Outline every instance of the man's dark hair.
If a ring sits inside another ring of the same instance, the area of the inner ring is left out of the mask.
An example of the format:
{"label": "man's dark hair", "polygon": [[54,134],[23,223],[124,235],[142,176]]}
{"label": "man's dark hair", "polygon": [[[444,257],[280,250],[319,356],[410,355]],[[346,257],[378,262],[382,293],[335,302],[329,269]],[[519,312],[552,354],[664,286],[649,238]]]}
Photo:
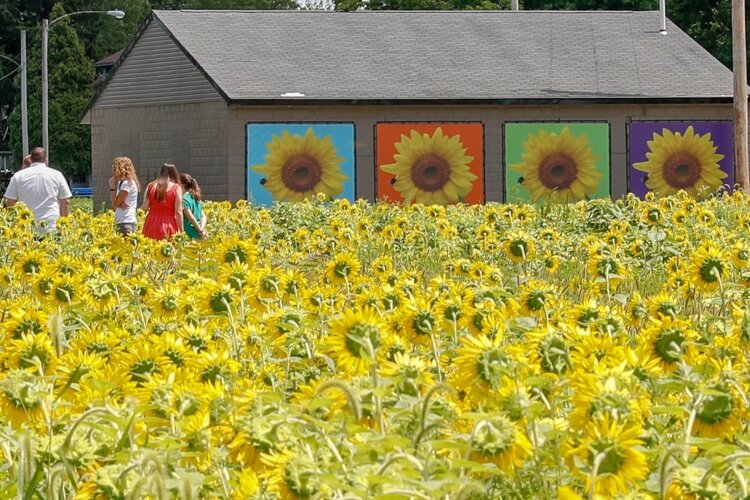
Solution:
{"label": "man's dark hair", "polygon": [[33,163],[44,162],[47,158],[47,154],[45,150],[41,147],[37,147],[31,150],[30,156]]}

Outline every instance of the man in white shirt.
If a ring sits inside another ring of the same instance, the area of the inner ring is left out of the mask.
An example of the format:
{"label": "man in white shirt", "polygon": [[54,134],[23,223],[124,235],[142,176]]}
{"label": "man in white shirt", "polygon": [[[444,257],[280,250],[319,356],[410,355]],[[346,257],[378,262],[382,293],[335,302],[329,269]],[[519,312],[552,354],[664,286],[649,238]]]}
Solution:
{"label": "man in white shirt", "polygon": [[47,152],[42,148],[38,147],[33,149],[30,154],[31,164],[14,174],[4,195],[4,203],[8,208],[21,200],[33,213],[35,218],[37,231],[44,234],[56,230],[56,222],[59,217],[68,215],[69,203],[72,194],[62,173],[47,166]]}

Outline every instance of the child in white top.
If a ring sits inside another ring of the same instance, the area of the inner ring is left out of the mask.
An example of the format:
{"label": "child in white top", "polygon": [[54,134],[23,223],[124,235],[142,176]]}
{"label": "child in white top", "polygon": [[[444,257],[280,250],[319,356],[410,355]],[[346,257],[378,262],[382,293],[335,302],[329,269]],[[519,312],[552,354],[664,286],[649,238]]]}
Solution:
{"label": "child in white top", "polygon": [[109,180],[109,188],[112,205],[115,210],[115,217],[116,229],[119,234],[126,235],[137,231],[137,200],[140,186],[134,166],[131,160],[127,157],[116,157],[113,161],[113,175]]}

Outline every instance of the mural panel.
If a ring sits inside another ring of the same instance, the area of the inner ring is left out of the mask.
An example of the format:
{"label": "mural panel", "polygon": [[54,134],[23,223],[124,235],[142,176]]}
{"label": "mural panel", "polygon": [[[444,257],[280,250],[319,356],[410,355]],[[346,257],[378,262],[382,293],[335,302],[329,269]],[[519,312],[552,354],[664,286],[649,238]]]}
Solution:
{"label": "mural panel", "polygon": [[731,122],[632,122],[629,126],[629,191],[641,197],[651,190],[659,196],[666,196],[684,190],[697,199],[704,198],[724,185],[732,186],[734,181],[733,162],[733,132]]}
{"label": "mural panel", "polygon": [[379,200],[399,201],[441,205],[460,202],[471,203],[481,203],[485,201],[484,182],[484,168],[483,125],[479,123],[441,123],[381,123],[376,125],[377,183],[377,196]]}
{"label": "mural panel", "polygon": [[610,160],[609,127],[607,123],[528,123],[506,123],[505,128],[505,200],[514,203],[541,202],[549,201],[560,202],[572,202],[585,199],[610,197]]}
{"label": "mural panel", "polygon": [[323,192],[330,198],[345,198],[353,201],[355,197],[354,125],[350,123],[296,123],[247,124],[247,192],[249,200],[260,205],[269,205],[276,201],[300,201]]}

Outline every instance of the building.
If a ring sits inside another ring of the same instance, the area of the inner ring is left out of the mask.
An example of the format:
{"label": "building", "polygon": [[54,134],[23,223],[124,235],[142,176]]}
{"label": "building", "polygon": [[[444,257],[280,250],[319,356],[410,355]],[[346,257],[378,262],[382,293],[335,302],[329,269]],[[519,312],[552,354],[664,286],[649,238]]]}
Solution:
{"label": "building", "polygon": [[[710,188],[732,181],[732,73],[671,22],[662,35],[660,12],[480,11],[323,12],[307,11],[154,11],[85,110],[82,121],[91,124],[93,181],[96,207],[107,199],[106,184],[113,156],[126,155],[134,159],[143,181],[152,179],[166,160],[200,179],[207,199],[249,199],[259,204],[321,190],[335,197],[406,199],[440,203],[461,200],[470,202],[613,196],[682,186],[691,189],[705,181]],[[685,154],[669,156],[665,145],[669,141],[683,145]]]}
{"label": "building", "polygon": [[105,57],[99,60],[95,64],[95,79],[93,85],[95,89],[104,82],[112,69],[120,58],[124,50],[120,50]]}

